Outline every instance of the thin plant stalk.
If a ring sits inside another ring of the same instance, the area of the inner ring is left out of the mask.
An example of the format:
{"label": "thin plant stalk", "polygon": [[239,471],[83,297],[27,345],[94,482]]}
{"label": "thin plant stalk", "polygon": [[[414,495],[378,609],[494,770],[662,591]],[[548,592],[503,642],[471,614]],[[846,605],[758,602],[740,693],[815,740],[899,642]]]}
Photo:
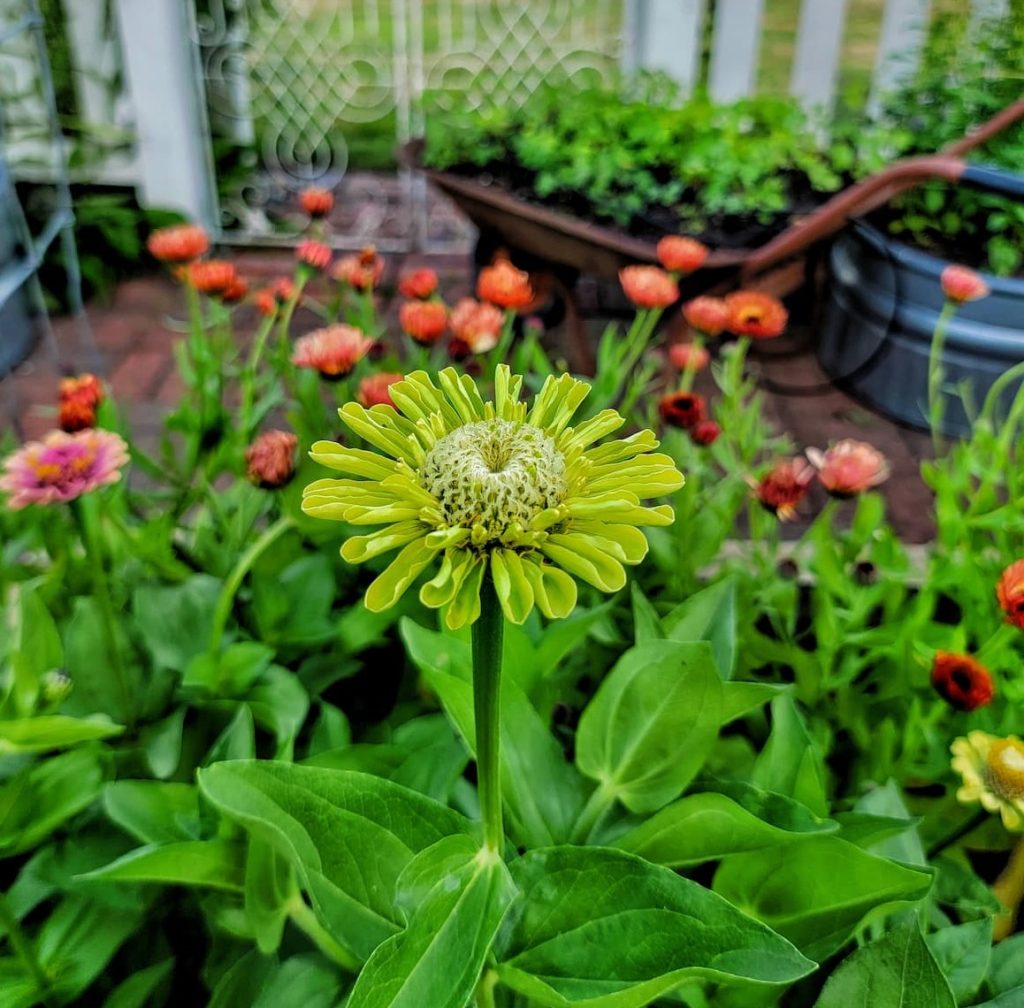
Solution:
{"label": "thin plant stalk", "polygon": [[483,579],[480,595],[481,608],[480,617],[472,626],[473,680],[477,778],[486,849],[500,857],[504,843],[500,773],[500,688],[504,619],[491,577],[488,572]]}
{"label": "thin plant stalk", "polygon": [[957,309],[957,303],[947,299],[940,313],[932,337],[928,365],[928,416],[932,437],[933,450],[936,456],[940,454],[942,447],[942,440],[940,428],[944,412],[944,402],[942,396],[942,386],[944,374],[941,362],[941,357],[949,324]]}
{"label": "thin plant stalk", "polygon": [[691,391],[697,371],[695,365],[696,359],[704,347],[704,340],[703,333],[696,332],[690,345],[692,350],[691,355],[682,374],[680,384],[680,390],[686,392]]}

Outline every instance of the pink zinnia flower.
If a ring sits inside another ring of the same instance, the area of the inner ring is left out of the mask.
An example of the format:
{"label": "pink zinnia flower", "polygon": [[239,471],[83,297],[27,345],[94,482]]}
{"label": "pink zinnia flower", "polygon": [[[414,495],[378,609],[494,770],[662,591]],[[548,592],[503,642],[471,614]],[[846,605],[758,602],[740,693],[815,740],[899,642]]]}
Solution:
{"label": "pink zinnia flower", "polygon": [[679,297],[679,288],[672,276],[661,268],[650,265],[635,265],[622,268],[619,272],[619,280],[628,299],[637,307],[643,309],[663,309],[674,303]]}
{"label": "pink zinnia flower", "polygon": [[10,508],[19,509],[31,504],[44,504],[68,502],[99,487],[117,482],[120,478],[120,470],[128,461],[127,445],[120,436],[109,431],[86,429],[75,433],[51,432],[43,441],[28,443],[7,458],[0,481],[0,488],[11,495],[8,502]]}
{"label": "pink zinnia flower", "polygon": [[324,243],[315,240],[309,239],[300,243],[296,249],[296,258],[299,263],[315,271],[320,272],[326,270],[330,263],[332,256],[331,248]]}
{"label": "pink zinnia flower", "polygon": [[337,280],[361,291],[376,287],[382,278],[385,266],[384,261],[376,252],[374,246],[367,246],[357,254],[345,256],[335,262],[330,275]]}
{"label": "pink zinnia flower", "polygon": [[477,301],[468,297],[460,300],[451,312],[450,327],[453,335],[473,353],[485,353],[497,346],[504,321],[503,312],[493,304]]}
{"label": "pink zinnia flower", "polygon": [[424,267],[416,269],[403,275],[399,281],[398,288],[400,293],[407,298],[424,300],[430,297],[438,288],[438,277],[436,272],[432,269]]}
{"label": "pink zinnia flower", "polygon": [[295,344],[291,362],[297,366],[315,369],[325,378],[334,379],[347,375],[368,352],[374,343],[360,329],[344,324],[335,324],[312,332],[298,339]]}
{"label": "pink zinnia flower", "polygon": [[829,447],[824,453],[814,448],[807,449],[807,456],[817,469],[819,481],[830,495],[840,498],[848,498],[864,492],[888,478],[889,466],[884,456],[870,444],[851,439],[844,439]]}
{"label": "pink zinnia flower", "polygon": [[358,402],[365,407],[369,408],[376,405],[385,405],[394,406],[389,390],[391,385],[402,380],[404,376],[400,373],[380,372],[362,379],[359,384],[357,395]]}
{"label": "pink zinnia flower", "polygon": [[668,352],[669,361],[681,371],[691,370],[695,372],[700,371],[707,367],[710,359],[709,352],[703,347],[688,343],[678,343],[670,346]]}
{"label": "pink zinnia flower", "polygon": [[980,299],[988,295],[990,289],[981,275],[967,267],[955,264],[946,267],[942,272],[940,279],[942,289],[947,299],[959,304]]}

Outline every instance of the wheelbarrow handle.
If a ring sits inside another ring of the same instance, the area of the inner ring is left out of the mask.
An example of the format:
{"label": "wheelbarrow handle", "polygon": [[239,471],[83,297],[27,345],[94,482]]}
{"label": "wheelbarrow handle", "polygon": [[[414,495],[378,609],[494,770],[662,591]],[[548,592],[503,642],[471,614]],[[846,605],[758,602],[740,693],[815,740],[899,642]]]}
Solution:
{"label": "wheelbarrow handle", "polygon": [[967,165],[961,176],[960,183],[973,185],[999,194],[1003,196],[1024,200],[1024,177],[988,165]]}

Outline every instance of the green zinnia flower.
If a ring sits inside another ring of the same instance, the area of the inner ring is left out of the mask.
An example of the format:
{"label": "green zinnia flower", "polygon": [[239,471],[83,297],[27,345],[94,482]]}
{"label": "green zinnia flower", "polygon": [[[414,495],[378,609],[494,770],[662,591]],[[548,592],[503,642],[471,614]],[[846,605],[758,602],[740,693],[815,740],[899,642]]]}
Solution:
{"label": "green zinnia flower", "polygon": [[380,404],[367,409],[351,401],[338,411],[346,426],[379,451],[366,451],[323,440],[314,444],[310,457],[349,478],[317,480],[304,489],[303,510],[309,515],[384,528],[346,540],[340,553],[354,564],[398,548],[400,553],[369,587],[365,602],[375,612],[389,608],[438,556],[441,568],[419,591],[424,605],[447,609],[447,623],[453,630],[475,621],[480,613],[480,587],[488,567],[506,618],[522,624],[535,604],[548,618],[567,617],[577,603],[574,576],[610,593],[625,585],[624,564],[638,564],[647,553],[647,539],[636,526],[670,524],[674,513],[668,505],[645,507],[639,501],[676,491],[684,482],[670,457],[652,452],[658,444],[650,430],[597,446],[598,440],[621,427],[625,420],[610,408],[572,428],[569,421],[589,392],[589,385],[566,375],[548,378],[530,409],[518,401],[522,380],[502,364],[495,375],[495,403],[484,403],[472,379],[449,368],[436,375],[440,389],[420,370],[388,389],[396,408]]}

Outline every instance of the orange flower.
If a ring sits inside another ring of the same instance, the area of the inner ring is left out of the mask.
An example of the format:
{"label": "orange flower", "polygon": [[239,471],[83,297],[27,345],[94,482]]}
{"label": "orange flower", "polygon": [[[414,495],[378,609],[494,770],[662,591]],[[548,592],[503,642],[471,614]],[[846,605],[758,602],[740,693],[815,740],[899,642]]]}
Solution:
{"label": "orange flower", "polygon": [[78,376],[62,379],[59,385],[59,399],[63,401],[73,399],[83,402],[92,407],[98,406],[105,396],[102,384],[95,374],[84,373]]}
{"label": "orange flower", "polygon": [[662,309],[674,303],[679,297],[679,290],[675,280],[666,272],[659,267],[647,265],[626,266],[619,271],[619,279],[627,298],[637,307],[643,309]]}
{"label": "orange flower", "polygon": [[369,408],[376,405],[385,405],[394,406],[389,393],[390,386],[403,379],[403,374],[381,372],[362,379],[359,384],[357,396],[358,402],[365,407]]}
{"label": "orange flower", "polygon": [[704,397],[698,393],[692,392],[680,391],[664,396],[659,403],[659,412],[663,420],[670,425],[689,430],[706,418],[706,403]]}
{"label": "orange flower", "polygon": [[96,414],[94,405],[85,399],[77,397],[61,398],[58,408],[58,425],[61,430],[67,433],[74,433],[78,431],[94,427],[96,423]]}
{"label": "orange flower", "polygon": [[374,247],[368,245],[357,254],[343,257],[336,262],[331,271],[331,277],[360,291],[378,286],[384,271],[384,260],[378,256]]}
{"label": "orange flower", "polygon": [[671,363],[681,371],[691,370],[695,372],[702,370],[708,366],[710,356],[706,348],[689,343],[677,343],[669,347],[668,356]]}
{"label": "orange flower", "polygon": [[814,478],[814,470],[803,458],[777,460],[771,470],[758,481],[750,481],[756,497],[763,507],[784,522],[795,518],[797,507],[805,497]]}
{"label": "orange flower", "polygon": [[209,247],[209,239],[204,229],[198,225],[182,224],[158,229],[151,233],[147,241],[147,247],[151,255],[158,260],[169,263],[184,263],[192,261],[206,252]]}
{"label": "orange flower", "polygon": [[700,242],[692,238],[683,236],[666,236],[657,243],[656,252],[659,260],[666,270],[671,272],[687,274],[699,269],[709,256],[709,249]]}
{"label": "orange flower", "polygon": [[232,283],[221,293],[221,300],[227,304],[236,304],[241,302],[246,296],[248,292],[248,282],[243,278],[236,275]]}
{"label": "orange flower", "polygon": [[494,305],[484,302],[478,302],[470,298],[463,298],[456,305],[451,314],[450,326],[456,340],[465,345],[468,352],[475,353],[485,353],[497,346],[504,321],[503,312]]}
{"label": "orange flower", "polygon": [[419,268],[405,274],[400,278],[398,286],[399,293],[408,298],[426,300],[438,289],[438,278],[436,272],[429,268]]}
{"label": "orange flower", "polygon": [[481,270],[477,283],[476,293],[479,298],[505,309],[519,310],[531,304],[535,298],[528,273],[518,269],[508,259],[499,259],[492,265]]}
{"label": "orange flower", "polygon": [[260,435],[246,450],[247,476],[254,483],[266,489],[274,489],[282,486],[290,480],[295,470],[295,452],[298,442],[297,436],[289,432],[278,430],[269,430]]}
{"label": "orange flower", "polygon": [[1011,564],[1003,571],[997,584],[997,598],[1000,606],[1006,614],[1008,622],[1019,628],[1024,630],[1024,559],[1020,559]]}
{"label": "orange flower", "polygon": [[766,339],[778,337],[784,331],[788,321],[788,313],[780,301],[771,295],[756,291],[739,291],[728,295],[725,299],[729,312],[728,330],[738,336],[746,336],[756,339]]}
{"label": "orange flower", "polygon": [[289,300],[294,294],[295,289],[293,281],[289,278],[279,278],[270,285],[262,289],[256,294],[255,303],[258,311],[263,315],[271,316],[276,314],[280,306]]}
{"label": "orange flower", "polygon": [[845,498],[855,496],[886,480],[889,474],[889,467],[885,458],[879,451],[869,444],[851,439],[844,439],[829,447],[824,453],[814,448],[807,449],[807,455],[818,471],[818,479],[831,496]]}
{"label": "orange flower", "polygon": [[992,679],[987,669],[971,656],[938,651],[935,656],[930,678],[933,688],[955,709],[966,712],[973,711],[992,702],[995,690]]}
{"label": "orange flower", "polygon": [[723,299],[706,296],[700,296],[684,304],[682,309],[684,318],[689,326],[709,337],[716,337],[728,327],[731,315],[729,307]]}
{"label": "orange flower", "polygon": [[335,380],[347,375],[372,347],[373,341],[365,336],[361,330],[345,324],[336,324],[310,332],[296,341],[291,360],[296,366],[315,369],[326,379]]}
{"label": "orange flower", "polygon": [[328,215],[334,206],[334,198],[332,193],[325,189],[318,187],[308,187],[299,194],[299,201],[303,210],[313,219],[319,219]]}
{"label": "orange flower", "polygon": [[702,446],[709,446],[717,440],[721,433],[721,428],[719,424],[713,420],[709,419],[702,419],[693,425],[690,429],[691,440],[695,443]]}
{"label": "orange flower", "polygon": [[188,280],[196,290],[211,297],[219,297],[226,291],[231,289],[237,279],[237,273],[234,265],[228,261],[212,259],[194,262],[190,266],[188,272]]}
{"label": "orange flower", "polygon": [[302,265],[309,267],[318,272],[322,272],[327,269],[332,257],[331,249],[324,243],[313,240],[305,240],[298,245],[295,252],[297,261]]}
{"label": "orange flower", "polygon": [[988,295],[990,291],[989,287],[983,277],[973,270],[961,265],[950,265],[943,270],[940,279],[941,286],[944,294],[948,300],[960,304],[980,299]]}
{"label": "orange flower", "polygon": [[447,328],[448,316],[448,309],[441,301],[408,301],[401,305],[399,316],[400,324],[404,332],[419,344],[428,346],[433,344],[443,335]]}

